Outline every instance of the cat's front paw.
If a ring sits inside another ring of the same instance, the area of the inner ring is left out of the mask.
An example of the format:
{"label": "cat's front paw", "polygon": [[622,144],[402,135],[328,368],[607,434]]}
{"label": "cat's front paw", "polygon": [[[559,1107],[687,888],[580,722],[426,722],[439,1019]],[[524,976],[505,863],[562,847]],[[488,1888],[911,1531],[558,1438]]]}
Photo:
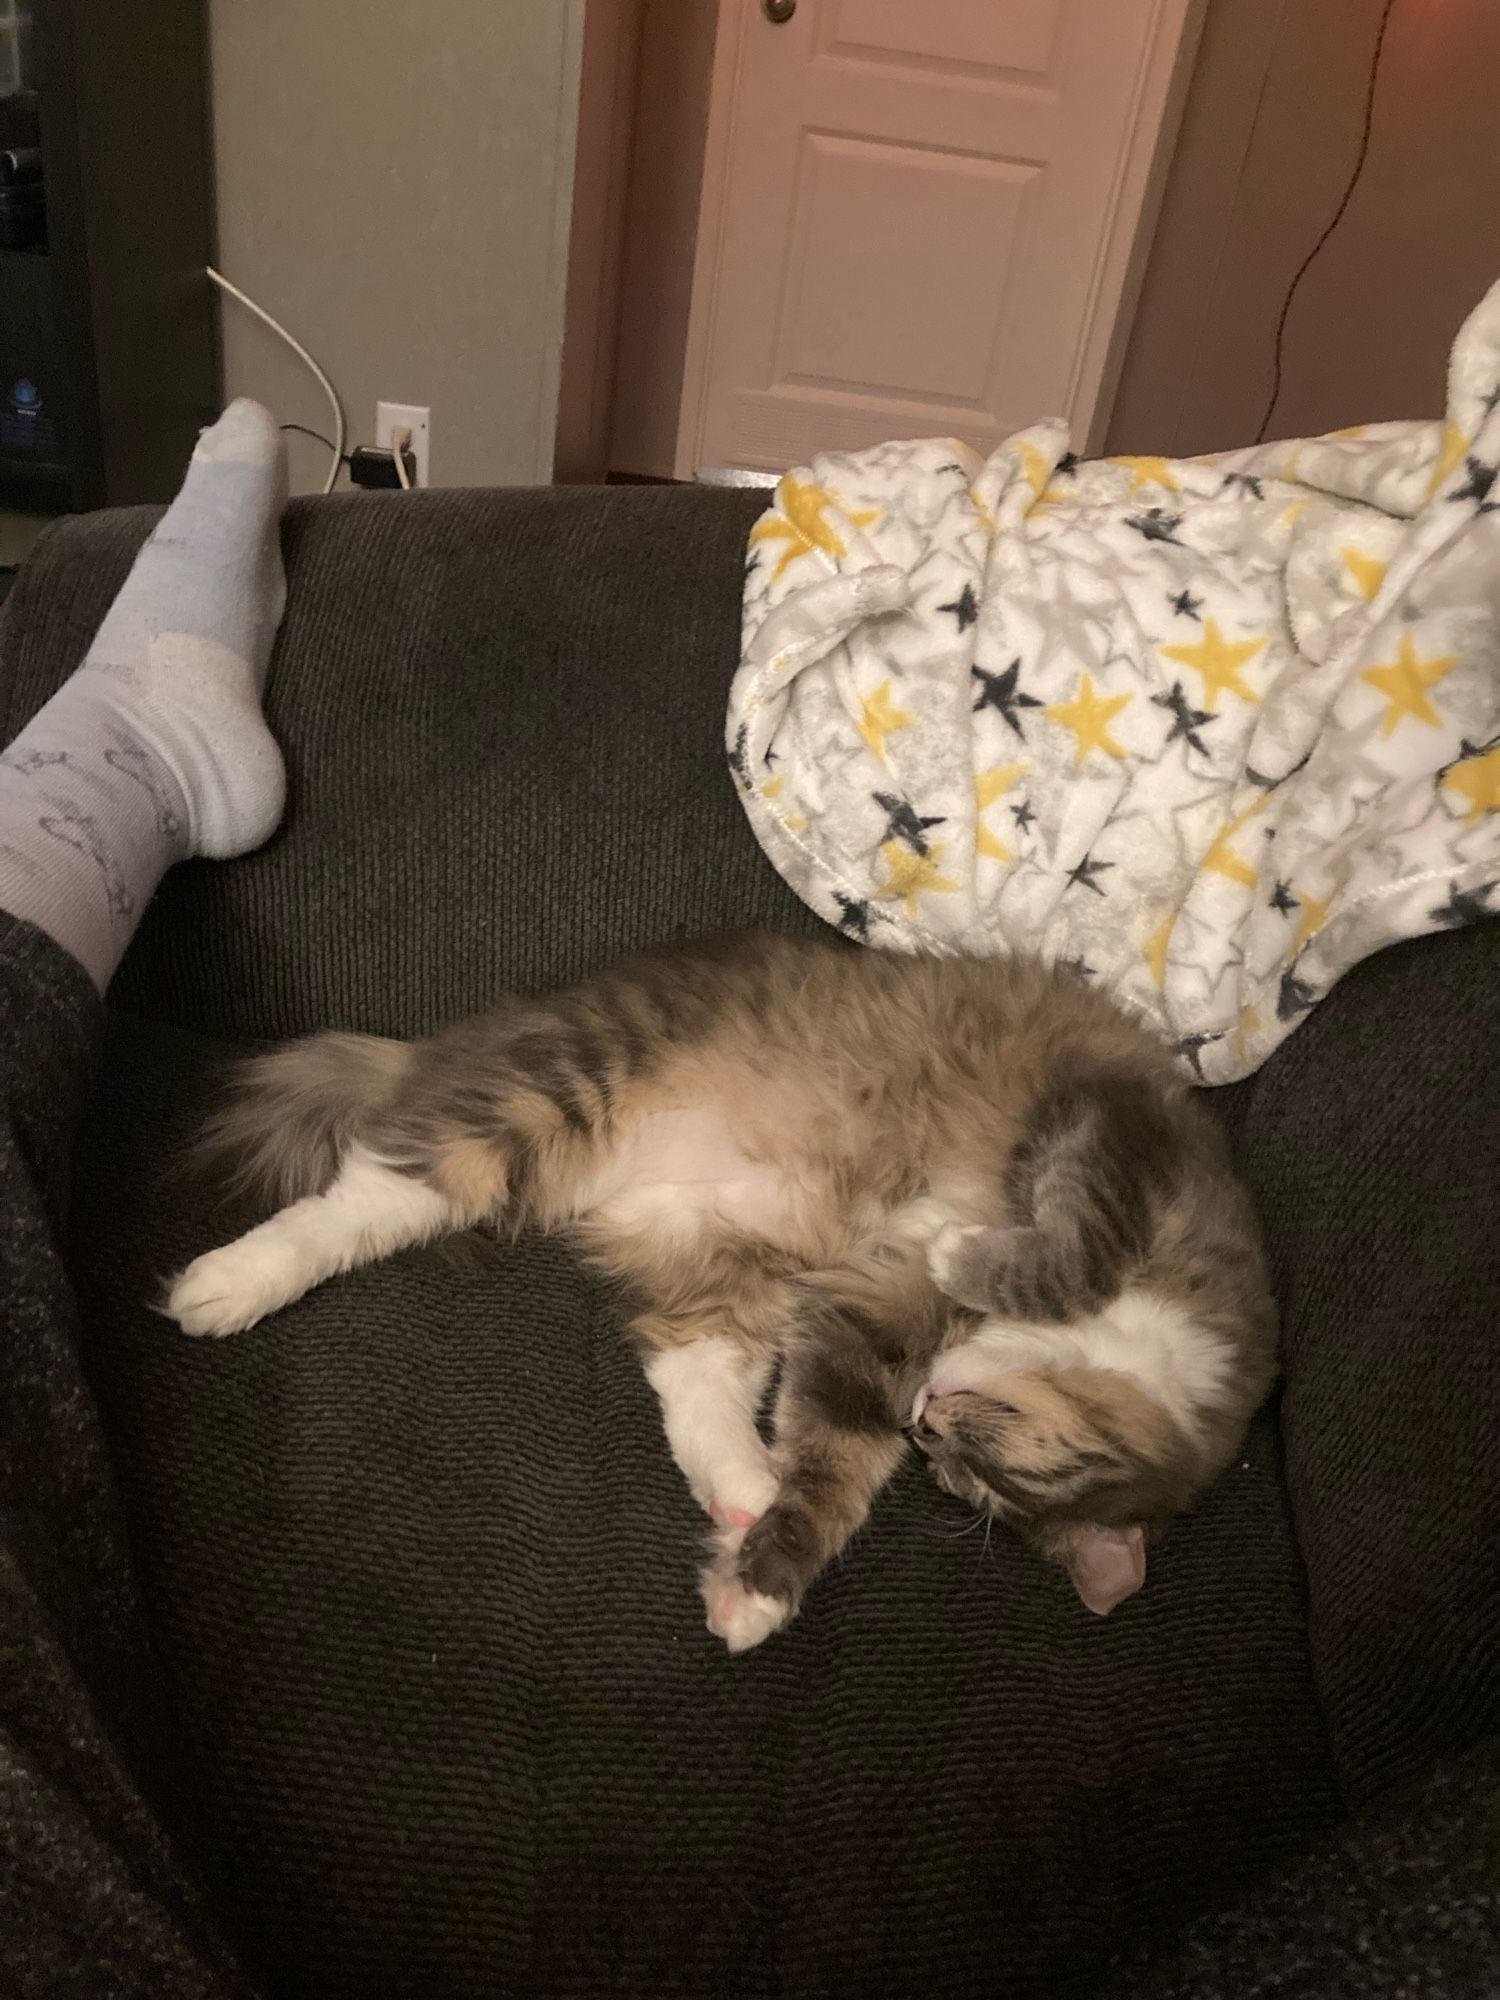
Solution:
{"label": "cat's front paw", "polygon": [[980,1312],[990,1310],[994,1274],[1003,1253],[1002,1233],[982,1226],[962,1225],[951,1222],[943,1225],[927,1245],[928,1270],[937,1288],[956,1303]]}
{"label": "cat's front paw", "polygon": [[704,1570],[700,1582],[707,1613],[707,1628],[724,1642],[730,1653],[740,1653],[758,1645],[788,1621],[794,1608],[784,1600],[764,1596],[748,1588],[738,1575],[718,1563]]}

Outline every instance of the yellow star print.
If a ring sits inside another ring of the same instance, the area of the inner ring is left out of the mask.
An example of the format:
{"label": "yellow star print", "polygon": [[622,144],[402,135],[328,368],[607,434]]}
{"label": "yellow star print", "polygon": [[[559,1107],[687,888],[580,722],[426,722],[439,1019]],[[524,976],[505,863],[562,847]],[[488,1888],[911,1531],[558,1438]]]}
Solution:
{"label": "yellow star print", "polygon": [[1148,485],[1156,485],[1172,491],[1181,491],[1180,483],[1171,469],[1171,462],[1163,457],[1146,455],[1123,455],[1111,458],[1109,462],[1130,469],[1133,475],[1130,490],[1131,494]]}
{"label": "yellow star print", "polygon": [[915,724],[916,717],[893,706],[891,700],[891,682],[888,677],[871,695],[863,698],[858,731],[868,746],[881,761],[885,762],[885,736]]}
{"label": "yellow star print", "polygon": [[1245,886],[1254,886],[1258,879],[1257,871],[1240,856],[1233,852],[1228,843],[1236,828],[1232,825],[1223,830],[1214,841],[1200,864],[1203,871],[1216,873]]}
{"label": "yellow star print", "polygon": [[1432,473],[1425,497],[1430,500],[1468,452],[1469,440],[1465,433],[1456,425],[1450,421],[1445,423],[1441,448]]}
{"label": "yellow star print", "polygon": [[1230,848],[1229,843],[1242,827],[1261,812],[1269,801],[1267,796],[1256,800],[1247,810],[1231,820],[1211,844],[1200,865],[1203,871],[1217,873],[1244,886],[1254,886],[1259,878],[1256,869]]}
{"label": "yellow star print", "polygon": [[1365,554],[1351,545],[1339,549],[1340,558],[1366,602],[1374,599],[1384,579],[1388,566],[1386,562]]}
{"label": "yellow star print", "polygon": [[1096,692],[1092,677],[1085,671],[1078,692],[1070,702],[1048,706],[1044,714],[1074,734],[1076,746],[1075,764],[1082,765],[1090,751],[1098,750],[1116,759],[1126,757],[1126,751],[1109,733],[1108,724],[1131,700],[1129,693],[1102,699]]}
{"label": "yellow star print", "polygon": [[[776,512],[761,518],[750,532],[750,544],[783,540],[787,543],[772,573],[774,581],[794,559],[816,549],[837,560],[846,556],[847,548],[837,531],[824,517],[827,508],[839,505],[836,496],[810,482],[804,485],[788,472],[776,488]],[[878,518],[878,510],[848,510],[847,517],[853,525],[862,529]]]}
{"label": "yellow star print", "polygon": [[902,899],[908,919],[915,920],[918,914],[918,899],[923,892],[956,893],[960,885],[939,874],[938,868],[943,852],[943,843],[934,843],[927,855],[915,853],[898,840],[884,842],[880,851],[888,872],[888,881],[874,893],[879,900]]}
{"label": "yellow star print", "polygon": [[1483,813],[1500,809],[1500,746],[1453,766],[1442,782],[1470,801],[1470,809],[1465,818],[1467,824],[1481,817]]}
{"label": "yellow star print", "polygon": [[1246,702],[1258,702],[1259,698],[1240,678],[1239,669],[1266,646],[1268,640],[1260,638],[1234,642],[1225,640],[1215,620],[1207,617],[1204,623],[1204,636],[1200,642],[1190,645],[1161,646],[1160,650],[1166,658],[1194,668],[1203,677],[1205,705],[1210,712],[1214,711],[1219,693],[1227,689]]}
{"label": "yellow star print", "polygon": [[[1027,768],[1024,764],[1015,764],[976,774],[975,781],[976,810],[981,813],[1006,793]],[[980,821],[976,821],[975,853],[1003,862],[1013,858],[1011,850]]]}
{"label": "yellow star print", "polygon": [[1045,455],[1029,440],[1019,439],[1015,445],[1021,460],[1022,473],[1034,496],[1039,495],[1048,482],[1051,470]]}
{"label": "yellow star print", "polygon": [[[772,801],[778,800],[784,788],[785,781],[783,776],[777,775],[763,784],[760,794],[766,799]],[[808,823],[804,815],[794,812],[782,814],[782,822],[788,831],[798,833],[805,830]]]}
{"label": "yellow star print", "polygon": [[1389,739],[1405,715],[1432,727],[1439,727],[1442,719],[1427,698],[1427,690],[1441,681],[1457,662],[1458,655],[1439,656],[1426,660],[1418,658],[1411,634],[1402,636],[1396,662],[1366,669],[1360,677],[1387,698],[1390,705],[1382,722],[1380,735]]}
{"label": "yellow star print", "polygon": [[1333,901],[1332,895],[1325,899],[1319,899],[1301,891],[1297,891],[1302,913],[1292,948],[1294,953],[1299,950],[1306,941],[1320,929],[1326,921]]}
{"label": "yellow star print", "polygon": [[1170,941],[1178,913],[1173,911],[1146,942],[1144,957],[1155,985],[1160,989],[1164,984]]}

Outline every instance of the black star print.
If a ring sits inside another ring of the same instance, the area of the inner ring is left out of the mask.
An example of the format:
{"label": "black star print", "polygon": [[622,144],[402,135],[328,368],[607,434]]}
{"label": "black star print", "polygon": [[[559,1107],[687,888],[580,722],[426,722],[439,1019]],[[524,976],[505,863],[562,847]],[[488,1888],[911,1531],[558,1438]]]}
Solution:
{"label": "black star print", "polygon": [[1221,486],[1221,492],[1227,491],[1232,487],[1237,485],[1243,487],[1257,500],[1263,499],[1264,495],[1261,481],[1258,476],[1236,473],[1230,473],[1225,476]]}
{"label": "black star print", "polygon": [[1473,922],[1491,913],[1486,899],[1497,886],[1497,882],[1489,882],[1472,891],[1460,891],[1455,888],[1450,889],[1448,902],[1428,912],[1429,920],[1445,927],[1457,927]]}
{"label": "black star print", "polygon": [[1194,596],[1185,589],[1173,595],[1169,594],[1168,600],[1176,614],[1198,620],[1203,598]]}
{"label": "black star print", "polygon": [[772,747],[768,747],[763,755],[763,763],[766,768],[772,768],[776,762],[778,753]]}
{"label": "black star print", "polygon": [[1200,1052],[1204,1046],[1215,1042],[1222,1038],[1221,1032],[1193,1034],[1182,1038],[1176,1042],[1174,1052],[1188,1062],[1199,1081],[1203,1081]]}
{"label": "black star print", "polygon": [[1205,756],[1210,754],[1197,732],[1201,727],[1216,719],[1210,712],[1197,710],[1192,707],[1180,682],[1175,682],[1169,695],[1156,694],[1151,697],[1153,703],[1169,711],[1174,719],[1166,743],[1182,738],[1196,751]]}
{"label": "black star print", "polygon": [[835,898],[841,912],[836,929],[864,942],[868,940],[871,911],[869,901],[852,899],[835,890]]}
{"label": "black star print", "polygon": [[1289,883],[1278,880],[1269,901],[1270,906],[1280,914],[1289,915],[1300,907],[1298,900],[1292,895]]}
{"label": "black star print", "polygon": [[1482,401],[1482,408],[1486,417],[1492,414],[1495,409],[1500,403],[1500,381],[1491,390]]}
{"label": "black star print", "polygon": [[1096,894],[1102,897],[1106,894],[1094,878],[1099,874],[1113,867],[1112,863],[1096,861],[1088,854],[1078,864],[1067,876],[1067,885],[1077,884],[1091,890]]}
{"label": "black star print", "polygon": [[1469,455],[1466,459],[1467,479],[1464,485],[1454,490],[1449,496],[1450,501],[1474,500],[1480,503],[1481,511],[1492,511],[1491,507],[1485,505],[1500,469]]}
{"label": "black star print", "polygon": [[1296,976],[1294,970],[1288,970],[1282,975],[1277,1002],[1277,1018],[1284,1022],[1295,1019],[1297,1015],[1310,1009],[1318,997],[1314,989]]}
{"label": "black star print", "polygon": [[978,606],[972,586],[966,582],[958,600],[936,607],[941,611],[948,611],[955,615],[959,633],[963,632],[977,620]]}
{"label": "black star print", "polygon": [[1055,469],[1056,473],[1065,476],[1071,476],[1077,471],[1080,461],[1078,456],[1074,451],[1069,451],[1060,458]]}
{"label": "black star print", "polygon": [[965,473],[963,466],[957,462],[949,462],[939,466],[936,470],[938,474],[957,474],[961,476]]}
{"label": "black star print", "polygon": [[1088,965],[1082,957],[1058,960],[1058,967],[1072,973],[1082,981],[1087,982],[1095,976],[1095,969]]}
{"label": "black star print", "polygon": [[1023,742],[1024,730],[1017,711],[1026,708],[1037,708],[1043,705],[1038,699],[1020,692],[1017,685],[1021,661],[1018,656],[1002,673],[994,674],[977,666],[971,667],[971,676],[981,683],[981,690],[972,707],[975,714],[986,708],[994,708]]}
{"label": "black star print", "polygon": [[1178,541],[1175,530],[1181,525],[1183,517],[1180,513],[1169,513],[1159,505],[1147,509],[1143,515],[1128,518],[1126,525],[1140,533],[1146,540],[1182,546]]}
{"label": "black star print", "polygon": [[758,551],[752,551],[745,563],[744,573],[747,580],[759,566],[760,558]]}
{"label": "black star print", "polygon": [[1023,832],[1029,830],[1035,819],[1035,814],[1024,799],[1010,808],[1014,820],[1018,828]]}
{"label": "black star print", "polygon": [[730,768],[742,788],[749,790],[751,783],[746,756],[748,733],[748,724],[742,724],[737,732],[734,746],[728,757]]}
{"label": "black star print", "polygon": [[911,848],[914,853],[925,857],[929,851],[925,835],[928,828],[944,823],[943,816],[918,817],[909,801],[881,792],[871,795],[888,816],[888,825],[884,836],[884,840],[899,840]]}

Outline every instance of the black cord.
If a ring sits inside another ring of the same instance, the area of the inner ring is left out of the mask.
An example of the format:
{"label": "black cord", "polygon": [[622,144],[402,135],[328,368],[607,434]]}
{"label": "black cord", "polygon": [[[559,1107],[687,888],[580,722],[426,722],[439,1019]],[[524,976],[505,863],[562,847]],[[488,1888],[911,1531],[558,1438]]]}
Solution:
{"label": "black cord", "polygon": [[[278,426],[283,431],[295,431],[316,441],[330,451],[334,450],[333,442],[318,432],[300,423],[288,422]],[[341,455],[340,463],[346,465],[351,462],[348,453]]]}
{"label": "black cord", "polygon": [[1342,220],[1364,169],[1372,134],[1374,105],[1383,44],[1395,1],[1385,0],[1369,68],[1362,133],[1356,158],[1346,187],[1335,211],[1295,274],[1283,301],[1275,332],[1271,394],[1254,441],[1264,442],[1281,392],[1284,335],[1291,307],[1303,278]]}

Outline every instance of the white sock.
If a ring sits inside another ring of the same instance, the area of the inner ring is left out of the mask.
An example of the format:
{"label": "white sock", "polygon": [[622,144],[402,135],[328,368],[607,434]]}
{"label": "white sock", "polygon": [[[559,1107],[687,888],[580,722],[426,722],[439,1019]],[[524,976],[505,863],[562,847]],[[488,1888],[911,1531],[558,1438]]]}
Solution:
{"label": "white sock", "polygon": [[78,959],[103,991],[165,869],[186,855],[233,856],[262,844],[280,820],[286,787],[282,759],[261,715],[260,696],[286,593],[277,526],[286,495],[285,443],[268,412],[241,398],[201,437],[181,491],[141,553],[80,666],[0,758],[0,908],[37,924]]}

